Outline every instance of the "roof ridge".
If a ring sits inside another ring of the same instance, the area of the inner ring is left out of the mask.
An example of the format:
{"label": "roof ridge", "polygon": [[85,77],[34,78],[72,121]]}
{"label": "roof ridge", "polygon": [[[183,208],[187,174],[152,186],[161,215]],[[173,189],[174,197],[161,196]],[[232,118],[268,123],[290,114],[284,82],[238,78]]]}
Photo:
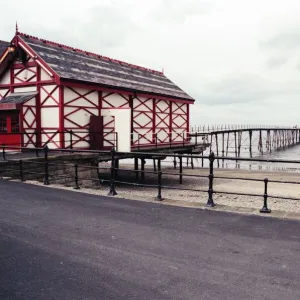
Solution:
{"label": "roof ridge", "polygon": [[101,58],[109,61],[117,63],[121,65],[132,67],[141,70],[150,72],[156,74],[163,75],[164,73],[163,72],[147,68],[132,64],[105,56],[97,54],[92,52],[86,51],[76,48],[62,44],[47,40],[43,39],[27,34],[21,32],[17,32],[17,36],[18,35],[30,38],[44,43],[49,44],[63,48],[74,51],[80,53],[93,56],[97,58]]}

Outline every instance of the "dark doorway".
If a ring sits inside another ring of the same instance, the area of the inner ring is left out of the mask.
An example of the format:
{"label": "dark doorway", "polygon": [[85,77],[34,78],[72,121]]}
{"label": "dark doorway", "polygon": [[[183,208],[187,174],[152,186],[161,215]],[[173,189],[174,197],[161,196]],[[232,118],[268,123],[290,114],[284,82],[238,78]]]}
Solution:
{"label": "dark doorway", "polygon": [[102,150],[103,148],[104,143],[103,126],[103,116],[90,116],[90,148],[93,150]]}

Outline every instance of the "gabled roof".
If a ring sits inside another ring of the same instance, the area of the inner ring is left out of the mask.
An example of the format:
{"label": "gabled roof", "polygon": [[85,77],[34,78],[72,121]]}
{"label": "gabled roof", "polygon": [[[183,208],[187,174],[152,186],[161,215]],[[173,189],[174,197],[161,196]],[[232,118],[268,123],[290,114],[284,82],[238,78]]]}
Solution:
{"label": "gabled roof", "polygon": [[0,40],[0,57],[9,45],[11,43],[7,42]]}
{"label": "gabled roof", "polygon": [[1,99],[0,102],[0,104],[7,103],[5,104],[11,103],[18,104],[23,103],[29,100],[38,94],[36,93],[38,92],[20,92],[18,93],[13,93],[6,97]]}
{"label": "gabled roof", "polygon": [[13,93],[8,96],[1,99],[0,102],[0,110],[15,109],[21,108],[20,107],[20,105],[25,102],[31,99],[37,95],[37,92],[21,92],[17,93]]}
{"label": "gabled roof", "polygon": [[22,33],[18,33],[19,37],[30,46],[32,50],[48,64],[61,78],[89,83],[94,83],[103,86],[125,89],[132,91],[143,92],[168,97],[176,98],[193,101],[193,99],[170,80],[161,72],[148,69],[99,55],[52,42],[27,35]]}

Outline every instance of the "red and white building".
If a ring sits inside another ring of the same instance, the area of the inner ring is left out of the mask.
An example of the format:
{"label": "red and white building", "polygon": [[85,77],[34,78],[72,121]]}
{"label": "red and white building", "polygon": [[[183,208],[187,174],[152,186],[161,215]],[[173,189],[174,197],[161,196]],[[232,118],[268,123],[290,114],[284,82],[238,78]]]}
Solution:
{"label": "red and white building", "polygon": [[42,147],[46,145],[51,148],[68,148],[109,149],[116,145],[119,151],[130,151],[138,147],[151,148],[155,146],[172,145],[180,144],[184,141],[188,144],[189,116],[190,106],[195,101],[171,81],[161,72],[151,70],[92,53],[70,47],[17,32],[10,43],[0,42],[0,144],[8,145],[12,144],[24,147]]}

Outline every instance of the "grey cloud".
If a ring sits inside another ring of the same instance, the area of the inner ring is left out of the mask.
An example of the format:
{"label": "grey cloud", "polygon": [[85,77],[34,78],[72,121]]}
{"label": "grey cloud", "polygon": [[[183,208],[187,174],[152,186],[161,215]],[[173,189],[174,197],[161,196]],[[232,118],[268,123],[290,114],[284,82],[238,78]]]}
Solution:
{"label": "grey cloud", "polygon": [[288,49],[288,50],[300,48],[300,29],[299,32],[285,32],[279,33],[276,35],[266,40],[261,42],[261,46],[279,49]]}
{"label": "grey cloud", "polygon": [[187,18],[193,16],[206,14],[212,11],[214,3],[213,1],[203,0],[188,0],[184,1],[172,0],[162,0],[160,5],[149,15],[154,19],[159,22],[168,24],[173,23],[184,23]]}
{"label": "grey cloud", "polygon": [[272,57],[268,59],[266,63],[267,68],[272,69],[277,69],[281,67],[288,62],[288,58],[284,57]]}
{"label": "grey cloud", "polygon": [[242,75],[238,77],[227,78],[220,80],[216,82],[209,83],[205,85],[205,89],[202,94],[201,98],[201,102],[212,105],[223,104],[252,102],[261,101],[268,98],[272,94],[272,90],[268,89],[268,83],[263,79],[258,76],[250,75]]}
{"label": "grey cloud", "polygon": [[300,93],[300,88],[299,81],[289,82],[282,81],[280,84],[274,84],[266,79],[255,75],[245,75],[245,74],[238,77],[229,77],[217,81],[204,84],[202,88],[198,90],[194,90],[191,94],[196,100],[198,102],[211,106],[235,104],[255,105],[256,106],[263,103],[267,105],[272,104],[275,98],[280,99],[279,102],[286,101],[281,99],[291,98],[295,95]]}

